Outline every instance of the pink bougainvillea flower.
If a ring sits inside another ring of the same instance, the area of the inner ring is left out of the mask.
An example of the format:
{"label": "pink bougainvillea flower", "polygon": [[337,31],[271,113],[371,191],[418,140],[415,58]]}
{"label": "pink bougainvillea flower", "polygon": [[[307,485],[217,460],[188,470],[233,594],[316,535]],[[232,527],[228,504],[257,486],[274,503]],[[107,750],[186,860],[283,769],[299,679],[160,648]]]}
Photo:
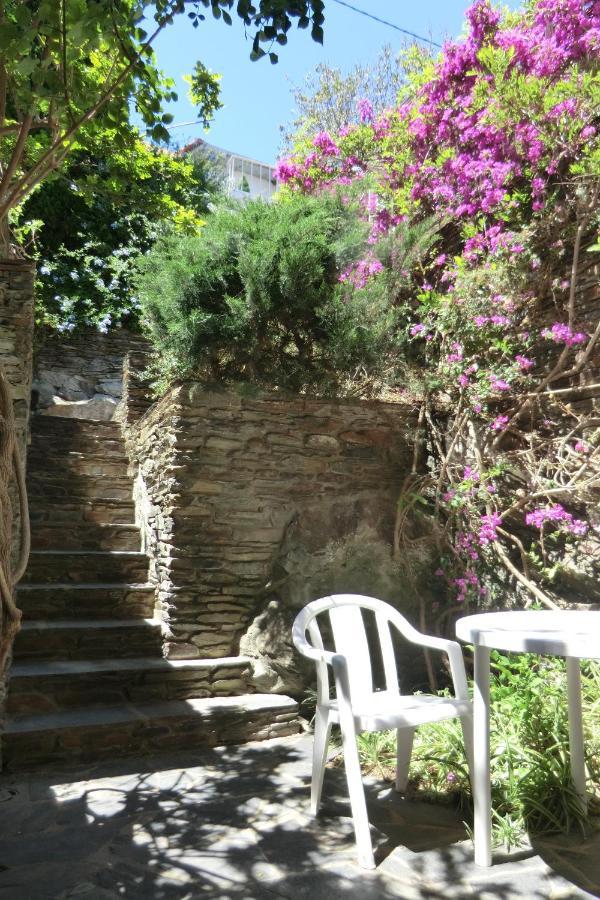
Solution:
{"label": "pink bougainvillea flower", "polygon": [[481,516],[481,522],[478,534],[478,539],[481,546],[486,546],[490,543],[498,538],[496,529],[502,524],[502,518],[497,512]]}
{"label": "pink bougainvillea flower", "polygon": [[492,372],[489,376],[491,389],[503,392],[511,390],[511,385],[503,379]]}
{"label": "pink bougainvillea flower", "polygon": [[361,123],[365,124],[373,122],[374,112],[372,104],[367,98],[358,99],[357,107]]}
{"label": "pink bougainvillea flower", "polygon": [[555,503],[544,507],[540,507],[530,512],[525,515],[525,523],[541,530],[547,522],[553,523],[555,527],[559,527],[577,536],[582,536],[586,534],[588,530],[588,524],[580,520],[575,518],[560,504]]}
{"label": "pink bougainvillea flower", "polygon": [[370,278],[383,271],[383,265],[379,260],[371,256],[367,256],[340,274],[338,281],[350,283],[355,287],[360,289],[365,287]]}
{"label": "pink bougainvillea flower", "polygon": [[476,589],[477,593],[481,593],[481,587],[479,579],[476,574],[471,569],[467,569],[462,577],[455,578],[452,583],[457,587],[456,601],[460,603],[465,601],[470,588]]}
{"label": "pink bougainvillea flower", "polygon": [[287,157],[278,161],[275,170],[275,176],[278,181],[284,184],[300,175],[302,170],[300,166]]}
{"label": "pink bougainvillea flower", "polygon": [[462,345],[458,342],[452,342],[451,348],[453,352],[447,355],[446,360],[449,363],[462,361],[463,357],[463,350]]}
{"label": "pink bougainvillea flower", "polygon": [[548,327],[542,331],[542,336],[547,338],[557,343],[563,343],[568,346],[572,346],[583,343],[587,340],[588,335],[582,332],[573,332],[568,324],[564,323],[554,323],[549,330]]}
{"label": "pink bougainvillea flower", "polygon": [[322,151],[323,154],[333,156],[339,156],[340,152],[339,148],[328,133],[329,132],[318,132],[313,139],[313,145]]}
{"label": "pink bougainvillea flower", "polygon": [[522,355],[516,355],[515,359],[522,371],[527,371],[535,365],[534,361]]}
{"label": "pink bougainvillea flower", "polygon": [[550,109],[547,116],[552,119],[556,119],[565,116],[571,117],[575,115],[577,108],[577,103],[576,99],[572,97],[560,102]]}
{"label": "pink bougainvillea flower", "polygon": [[490,428],[495,431],[504,431],[509,421],[509,417],[501,414],[497,416],[491,424]]}

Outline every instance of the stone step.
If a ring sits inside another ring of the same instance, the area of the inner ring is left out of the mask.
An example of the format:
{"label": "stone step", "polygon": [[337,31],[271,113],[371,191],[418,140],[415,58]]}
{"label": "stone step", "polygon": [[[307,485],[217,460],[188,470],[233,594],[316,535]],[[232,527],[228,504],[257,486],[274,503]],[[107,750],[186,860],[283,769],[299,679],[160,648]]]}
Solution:
{"label": "stone step", "polygon": [[60,417],[33,416],[31,422],[31,440],[30,453],[41,454],[45,452],[55,455],[60,455],[72,452],[112,455],[122,457],[126,455],[119,423],[69,419]]}
{"label": "stone step", "polygon": [[34,450],[30,448],[28,455],[28,471],[30,476],[46,475],[51,478],[59,477],[84,476],[107,476],[126,477],[128,472],[128,458],[124,455],[107,455],[100,453],[87,453],[68,451],[63,454],[48,453],[47,448]]}
{"label": "stone step", "polygon": [[115,475],[93,475],[64,472],[57,474],[46,473],[42,468],[36,470],[30,469],[27,479],[28,493],[35,499],[34,504],[40,506],[40,501],[53,502],[64,499],[70,501],[78,498],[84,501],[91,499],[109,499],[130,500],[132,496],[133,484],[132,480],[127,474]]}
{"label": "stone step", "polygon": [[297,703],[285,695],[251,694],[241,696],[139,704],[123,704],[110,707],[72,710],[66,712],[37,715],[7,722],[3,740],[3,763],[6,771],[24,770],[36,767],[70,765],[167,750],[190,750],[298,734],[300,730]]}
{"label": "stone step", "polygon": [[67,438],[73,436],[92,437],[99,440],[121,440],[122,436],[120,424],[115,421],[103,421],[83,419],[71,419],[66,417],[48,416],[38,414],[31,417],[31,428],[32,438],[39,436],[54,436]]}
{"label": "stone step", "polygon": [[122,582],[147,583],[149,561],[147,556],[141,552],[121,551],[91,551],[87,550],[77,551],[36,550],[31,552],[28,566],[23,581],[31,584],[75,582],[86,582],[109,583]]}
{"label": "stone step", "polygon": [[17,662],[11,668],[8,695],[6,707],[8,714],[14,717],[54,712],[83,707],[97,707],[127,703],[153,702],[237,695],[249,692],[250,661],[243,657],[230,657],[206,660],[170,660],[146,657],[135,659],[107,659],[75,661]]}
{"label": "stone step", "polygon": [[118,583],[114,584],[72,583],[48,584],[20,584],[17,589],[17,604],[22,610],[26,619],[41,620],[77,619],[82,620],[113,619],[152,618],[155,604],[155,586],[150,584]]}
{"label": "stone step", "polygon": [[77,528],[79,523],[118,524],[133,524],[135,520],[135,508],[133,499],[116,499],[99,497],[92,499],[70,498],[55,498],[34,495],[30,499],[30,516],[33,529],[37,523],[64,524]]}
{"label": "stone step", "polygon": [[45,452],[54,456],[60,456],[69,454],[94,457],[102,456],[106,459],[113,459],[118,462],[123,460],[125,453],[125,448],[121,438],[96,438],[84,435],[65,436],[61,435],[32,435],[30,446],[28,452],[33,457],[41,457]]}
{"label": "stone step", "polygon": [[162,648],[161,626],[158,619],[109,620],[61,620],[57,621],[31,620],[24,622],[15,642],[13,656],[15,662],[39,660],[77,660],[100,659],[110,656],[121,658],[161,656]]}
{"label": "stone step", "polygon": [[125,525],[93,524],[88,525],[78,524],[75,528],[70,521],[60,524],[37,522],[32,528],[32,549],[37,550],[60,549],[69,550],[101,550],[140,551],[141,538],[138,526],[129,524]]}

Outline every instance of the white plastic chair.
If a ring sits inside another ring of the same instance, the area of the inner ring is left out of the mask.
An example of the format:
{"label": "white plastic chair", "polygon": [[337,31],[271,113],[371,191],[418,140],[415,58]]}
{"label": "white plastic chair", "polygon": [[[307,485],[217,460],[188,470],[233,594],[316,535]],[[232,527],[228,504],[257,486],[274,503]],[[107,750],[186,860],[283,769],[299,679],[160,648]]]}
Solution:
{"label": "white plastic chair", "polygon": [[[406,789],[415,728],[422,724],[457,717],[461,720],[469,771],[472,772],[472,707],[468,695],[463,656],[458,642],[420,634],[394,607],[374,598],[350,594],[338,594],[310,602],[296,617],[292,632],[293,642],[300,653],[317,664],[317,705],[315,721],[311,794],[311,813],[317,815],[320,803],[327,752],[332,723],[340,724],[346,775],[356,840],[359,865],[367,869],[375,866],[355,735],[364,731],[372,732],[397,729],[396,790],[402,792]],[[409,642],[447,653],[455,692],[454,698],[422,694],[401,694],[390,625]],[[385,690],[374,690],[370,651],[361,609],[374,612],[386,685]],[[328,613],[335,652],[326,651],[316,617]],[[330,699],[328,665],[333,671],[336,698]]]}

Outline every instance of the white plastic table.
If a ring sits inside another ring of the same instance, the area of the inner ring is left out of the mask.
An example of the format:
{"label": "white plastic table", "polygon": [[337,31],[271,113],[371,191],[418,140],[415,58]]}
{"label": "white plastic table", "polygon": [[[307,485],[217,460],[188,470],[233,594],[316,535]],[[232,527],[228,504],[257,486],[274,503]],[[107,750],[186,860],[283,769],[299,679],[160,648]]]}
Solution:
{"label": "white plastic table", "polygon": [[490,649],[521,653],[526,652],[564,656],[566,660],[571,770],[577,792],[584,804],[586,779],[584,758],[579,658],[600,659],[600,612],[576,611],[510,611],[466,616],[456,622],[456,635],[461,640],[474,645],[474,695],[473,699],[474,729],[474,769],[473,778],[475,863],[481,866],[491,866],[491,815],[489,699]]}

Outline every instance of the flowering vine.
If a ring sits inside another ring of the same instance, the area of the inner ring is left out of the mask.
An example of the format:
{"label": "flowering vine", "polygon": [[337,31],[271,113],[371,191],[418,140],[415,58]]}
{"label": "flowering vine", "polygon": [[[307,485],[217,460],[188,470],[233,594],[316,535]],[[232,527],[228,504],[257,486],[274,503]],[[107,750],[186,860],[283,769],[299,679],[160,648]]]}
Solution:
{"label": "flowering vine", "polygon": [[[427,500],[434,514],[428,525],[443,563],[439,570],[455,603],[479,602],[499,581],[482,575],[497,572],[499,560],[527,598],[553,607],[559,595],[550,575],[569,555],[569,544],[595,535],[593,499],[599,485],[600,421],[590,405],[567,402],[589,396],[585,375],[600,341],[598,314],[585,299],[590,280],[587,248],[598,222],[598,184],[600,173],[600,2],[596,0],[537,0],[520,13],[503,14],[487,0],[477,0],[468,12],[466,38],[447,42],[437,60],[426,58],[398,107],[376,118],[365,100],[359,104],[360,123],[332,135],[321,133],[278,164],[277,175],[286,191],[310,193],[337,190],[360,197],[359,209],[369,225],[368,250],[339,277],[361,291],[380,279],[387,286],[391,303],[407,305],[406,339],[413,359],[413,392],[421,410],[422,445],[429,445],[428,460],[415,461],[407,489]],[[400,243],[409,224],[435,222],[436,239],[415,261]]]}

